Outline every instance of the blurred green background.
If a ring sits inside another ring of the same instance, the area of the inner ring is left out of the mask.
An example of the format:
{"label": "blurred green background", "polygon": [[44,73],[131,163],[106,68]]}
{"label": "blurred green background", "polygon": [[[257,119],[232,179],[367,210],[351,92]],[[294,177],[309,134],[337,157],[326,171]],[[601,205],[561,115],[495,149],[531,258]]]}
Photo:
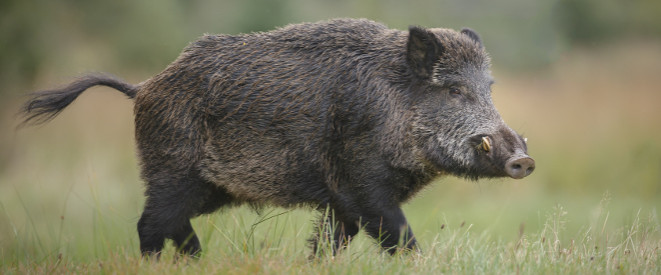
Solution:
{"label": "blurred green background", "polygon": [[442,225],[457,226],[465,222],[507,240],[517,238],[520,229],[539,230],[555,204],[563,205],[568,213],[566,227],[577,231],[593,225],[607,203],[613,228],[628,222],[638,213],[657,224],[656,212],[661,205],[661,26],[661,0],[605,0],[405,1],[209,0],[109,1],[87,0],[5,0],[0,2],[0,249],[3,255],[48,253],[48,242],[72,249],[99,245],[99,236],[118,236],[117,240],[101,243],[114,246],[129,242],[137,248],[136,224],[144,200],[133,144],[132,102],[108,88],[92,88],[48,125],[16,130],[19,119],[15,115],[27,92],[61,85],[86,72],[109,72],[135,84],[154,75],[171,63],[188,43],[205,33],[241,33],[269,30],[286,24],[340,17],[362,17],[385,23],[392,28],[405,29],[410,25],[453,28],[470,27],[481,35],[494,63],[494,102],[509,125],[529,138],[529,152],[537,161],[537,170],[525,180],[506,179],[471,182],[453,178],[441,178],[404,208],[421,241],[432,238]]}

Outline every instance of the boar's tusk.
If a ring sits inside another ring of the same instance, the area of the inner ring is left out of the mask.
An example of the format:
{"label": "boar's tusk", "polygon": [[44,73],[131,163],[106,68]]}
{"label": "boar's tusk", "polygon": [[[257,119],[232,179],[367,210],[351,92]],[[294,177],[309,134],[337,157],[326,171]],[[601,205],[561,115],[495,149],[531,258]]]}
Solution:
{"label": "boar's tusk", "polygon": [[528,138],[524,138],[524,143],[527,144]]}
{"label": "boar's tusk", "polygon": [[486,152],[489,152],[491,149],[490,139],[489,138],[485,136],[486,137],[482,137],[482,141],[481,145],[482,149]]}

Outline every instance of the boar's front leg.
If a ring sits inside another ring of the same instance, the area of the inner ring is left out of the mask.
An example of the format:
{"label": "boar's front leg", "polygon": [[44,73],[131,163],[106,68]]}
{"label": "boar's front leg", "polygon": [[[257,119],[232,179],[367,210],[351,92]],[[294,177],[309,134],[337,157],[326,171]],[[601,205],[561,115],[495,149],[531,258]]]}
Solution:
{"label": "boar's front leg", "polygon": [[390,206],[382,206],[377,209],[373,209],[361,215],[361,222],[369,235],[379,242],[383,249],[391,254],[395,254],[399,248],[404,249],[408,251],[413,250],[417,250],[417,244],[413,233],[407,222],[403,212],[399,206],[392,205]]}
{"label": "boar's front leg", "polygon": [[333,255],[348,246],[352,239],[359,231],[358,220],[349,218],[341,212],[331,208],[321,208],[320,206],[321,217],[311,240],[310,239],[313,251],[313,257],[319,256],[325,252],[325,248],[329,248]]}

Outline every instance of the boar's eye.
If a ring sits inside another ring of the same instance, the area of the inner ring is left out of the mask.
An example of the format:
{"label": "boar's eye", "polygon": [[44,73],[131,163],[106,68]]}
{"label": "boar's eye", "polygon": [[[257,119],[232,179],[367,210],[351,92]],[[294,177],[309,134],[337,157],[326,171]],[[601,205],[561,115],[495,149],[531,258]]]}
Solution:
{"label": "boar's eye", "polygon": [[457,87],[450,87],[449,90],[449,94],[452,96],[457,97],[455,96],[460,96],[461,94],[461,90]]}

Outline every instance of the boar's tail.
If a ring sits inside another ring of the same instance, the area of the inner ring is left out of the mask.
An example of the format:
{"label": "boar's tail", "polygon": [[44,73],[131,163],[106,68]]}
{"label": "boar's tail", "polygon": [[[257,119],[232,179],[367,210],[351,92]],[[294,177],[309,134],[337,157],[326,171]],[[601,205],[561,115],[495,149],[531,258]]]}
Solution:
{"label": "boar's tail", "polygon": [[24,104],[18,114],[25,118],[19,127],[26,125],[36,125],[48,122],[54,118],[66,107],[71,103],[83,92],[90,87],[100,85],[110,87],[120,91],[130,98],[134,98],[139,86],[129,84],[112,76],[104,74],[91,74],[79,78],[65,87],[55,89],[36,92],[30,95],[31,99]]}

